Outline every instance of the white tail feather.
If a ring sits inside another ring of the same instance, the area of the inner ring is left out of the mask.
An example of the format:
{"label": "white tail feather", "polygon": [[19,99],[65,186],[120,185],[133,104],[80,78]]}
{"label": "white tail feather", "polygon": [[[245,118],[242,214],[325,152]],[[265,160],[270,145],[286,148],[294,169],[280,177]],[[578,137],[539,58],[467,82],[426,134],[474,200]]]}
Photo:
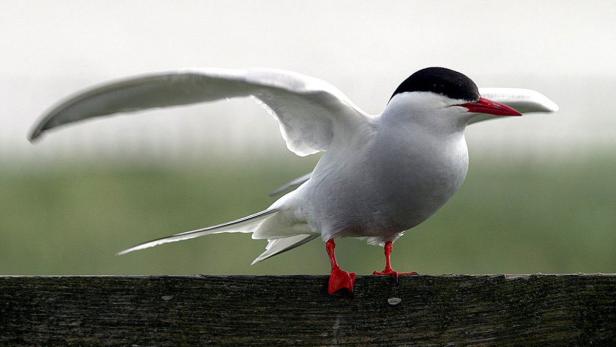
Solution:
{"label": "white tail feather", "polygon": [[253,231],[254,224],[277,212],[277,209],[269,209],[233,221],[205,228],[184,232],[166,237],[142,243],[122,251],[117,254],[122,255],[135,251],[157,246],[168,243],[186,240],[212,234],[230,232],[249,233]]}
{"label": "white tail feather", "polygon": [[269,258],[300,246],[320,236],[321,235],[315,234],[302,234],[289,237],[276,239],[272,239],[268,240],[268,244],[265,251],[254,260],[251,264],[252,265]]}

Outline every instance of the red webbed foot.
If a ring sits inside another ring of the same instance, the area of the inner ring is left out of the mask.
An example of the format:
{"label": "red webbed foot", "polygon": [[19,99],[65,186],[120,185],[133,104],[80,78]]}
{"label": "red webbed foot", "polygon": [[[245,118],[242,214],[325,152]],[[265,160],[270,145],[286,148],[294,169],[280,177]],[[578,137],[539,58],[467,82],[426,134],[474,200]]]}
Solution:
{"label": "red webbed foot", "polygon": [[400,276],[413,276],[418,274],[415,272],[398,272],[393,270],[391,263],[391,254],[393,250],[393,241],[387,241],[384,246],[384,250],[386,259],[386,263],[384,271],[374,271],[372,275],[385,276],[389,276],[393,278],[397,281]]}
{"label": "red webbed foot", "polygon": [[329,294],[332,295],[342,290],[346,290],[350,293],[354,292],[353,291],[356,275],[354,272],[347,272],[337,267],[332,270],[329,278],[328,291]]}
{"label": "red webbed foot", "polygon": [[352,272],[348,272],[341,269],[336,260],[335,253],[335,243],[333,239],[329,239],[326,244],[326,248],[331,264],[331,273],[329,278],[328,289],[328,293],[332,295],[342,290],[346,290],[350,293],[354,292],[353,291],[356,275],[356,274]]}

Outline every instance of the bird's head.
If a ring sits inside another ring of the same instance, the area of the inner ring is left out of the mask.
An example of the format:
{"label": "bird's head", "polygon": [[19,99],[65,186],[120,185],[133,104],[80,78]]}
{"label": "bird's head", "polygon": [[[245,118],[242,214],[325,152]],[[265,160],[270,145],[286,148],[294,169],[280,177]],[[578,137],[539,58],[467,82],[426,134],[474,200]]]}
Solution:
{"label": "bird's head", "polygon": [[393,94],[387,107],[386,113],[395,114],[394,118],[401,120],[409,116],[416,122],[440,125],[450,125],[463,128],[473,117],[487,117],[518,116],[522,114],[510,106],[481,97],[477,85],[469,78],[463,74],[456,71],[440,67],[429,67],[416,72],[401,83]]}

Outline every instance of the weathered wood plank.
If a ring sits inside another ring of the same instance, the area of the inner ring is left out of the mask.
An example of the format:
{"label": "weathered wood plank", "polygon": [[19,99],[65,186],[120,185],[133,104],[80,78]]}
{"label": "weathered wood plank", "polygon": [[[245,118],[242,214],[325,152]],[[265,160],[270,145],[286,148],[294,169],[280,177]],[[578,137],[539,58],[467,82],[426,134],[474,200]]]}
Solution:
{"label": "weathered wood plank", "polygon": [[[336,344],[371,345],[616,345],[616,275],[555,275],[501,276],[421,276],[402,278],[399,285],[393,285],[388,278],[358,277],[354,298],[329,297],[325,292],[326,276],[267,276],[121,277],[0,277],[0,345],[133,345],[137,346],[218,345],[332,345]],[[394,306],[387,302],[392,298],[400,298],[401,302]]]}

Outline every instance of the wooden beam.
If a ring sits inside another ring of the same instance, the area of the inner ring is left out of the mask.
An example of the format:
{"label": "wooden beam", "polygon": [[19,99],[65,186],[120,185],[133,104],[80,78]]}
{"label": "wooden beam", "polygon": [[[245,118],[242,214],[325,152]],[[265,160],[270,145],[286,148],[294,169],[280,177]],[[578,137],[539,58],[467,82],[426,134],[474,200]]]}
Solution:
{"label": "wooden beam", "polygon": [[354,297],[331,297],[326,294],[327,276],[278,276],[104,277],[0,277],[0,345],[121,345],[125,346],[264,345],[470,345],[616,345],[616,275],[574,275],[482,276],[419,276],[403,278],[397,286],[390,279],[370,276],[358,278]]}

